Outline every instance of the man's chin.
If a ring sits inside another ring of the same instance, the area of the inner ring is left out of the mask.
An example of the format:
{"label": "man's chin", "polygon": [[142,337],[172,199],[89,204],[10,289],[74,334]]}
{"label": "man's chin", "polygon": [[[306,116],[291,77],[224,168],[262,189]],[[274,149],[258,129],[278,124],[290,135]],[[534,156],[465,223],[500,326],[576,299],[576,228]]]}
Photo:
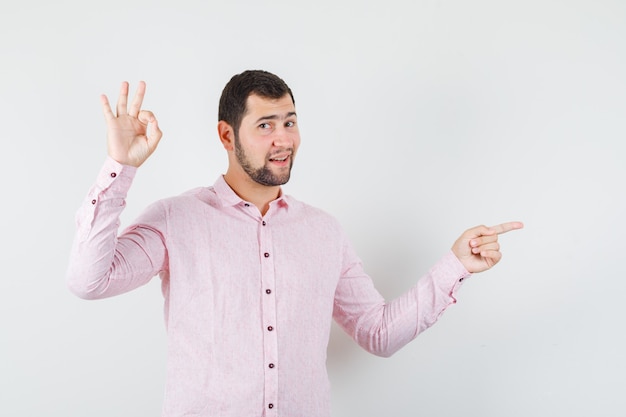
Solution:
{"label": "man's chin", "polygon": [[268,186],[280,186],[285,184],[289,181],[290,177],[291,176],[283,177],[278,177],[274,176],[270,177],[261,176],[259,177],[252,177],[252,179],[256,182],[261,185]]}

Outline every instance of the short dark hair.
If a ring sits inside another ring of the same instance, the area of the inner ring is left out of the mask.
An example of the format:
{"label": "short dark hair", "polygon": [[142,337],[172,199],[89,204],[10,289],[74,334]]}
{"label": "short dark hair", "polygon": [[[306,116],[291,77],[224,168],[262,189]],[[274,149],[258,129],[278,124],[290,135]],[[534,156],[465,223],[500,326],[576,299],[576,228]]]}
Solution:
{"label": "short dark hair", "polygon": [[237,135],[241,122],[247,110],[246,105],[247,100],[250,95],[254,94],[264,98],[275,99],[283,98],[288,93],[295,106],[295,101],[291,90],[285,82],[277,76],[269,72],[261,70],[247,70],[239,74],[234,75],[223,89],[219,104],[218,116],[218,120],[227,122],[234,130]]}

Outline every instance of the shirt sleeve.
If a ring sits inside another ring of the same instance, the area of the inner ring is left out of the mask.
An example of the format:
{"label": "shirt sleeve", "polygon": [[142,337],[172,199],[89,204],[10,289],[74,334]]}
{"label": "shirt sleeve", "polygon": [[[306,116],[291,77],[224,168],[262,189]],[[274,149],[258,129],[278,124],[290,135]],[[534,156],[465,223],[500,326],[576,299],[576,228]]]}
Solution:
{"label": "shirt sleeve", "polygon": [[373,354],[386,357],[390,356],[435,323],[449,305],[456,303],[456,294],[465,279],[471,276],[451,250],[445,254],[409,291],[387,303],[375,288],[371,279],[364,271],[361,262],[350,245],[346,244],[344,256],[345,267],[336,291],[333,316],[337,323],[363,348]]}
{"label": "shirt sleeve", "polygon": [[109,297],[126,292],[145,284],[163,269],[166,262],[166,251],[163,236],[158,228],[138,225],[131,226],[118,237],[119,217],[125,206],[125,200],[137,168],[120,164],[108,157],[93,186],[76,214],[76,232],[70,256],[67,278],[68,288],[78,296],[85,299],[96,299]]}

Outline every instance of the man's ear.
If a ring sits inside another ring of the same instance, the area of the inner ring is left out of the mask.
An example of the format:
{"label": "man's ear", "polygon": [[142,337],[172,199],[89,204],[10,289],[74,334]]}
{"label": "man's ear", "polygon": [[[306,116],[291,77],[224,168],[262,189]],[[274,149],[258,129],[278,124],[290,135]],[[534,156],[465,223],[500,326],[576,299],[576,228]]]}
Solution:
{"label": "man's ear", "polygon": [[217,126],[219,138],[222,143],[223,147],[228,151],[234,150],[234,131],[230,124],[229,124],[223,120],[219,121]]}

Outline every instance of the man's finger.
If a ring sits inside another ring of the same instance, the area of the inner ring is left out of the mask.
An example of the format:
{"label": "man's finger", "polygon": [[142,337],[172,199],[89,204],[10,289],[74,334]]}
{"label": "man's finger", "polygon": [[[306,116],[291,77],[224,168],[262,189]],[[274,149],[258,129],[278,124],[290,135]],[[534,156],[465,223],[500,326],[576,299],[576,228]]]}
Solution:
{"label": "man's finger", "polygon": [[129,86],[128,82],[123,82],[121,86],[116,108],[118,117],[127,114],[127,99]]}
{"label": "man's finger", "polygon": [[140,111],[144,96],[145,95],[146,85],[144,81],[140,81],[135,95],[132,101],[129,109],[128,114],[133,117],[137,117]]}
{"label": "man's finger", "polygon": [[105,120],[108,121],[115,118],[115,116],[113,113],[108,100],[107,96],[103,94],[100,97],[103,109],[103,113],[105,117]]}
{"label": "man's finger", "polygon": [[157,119],[153,119],[150,123],[150,130],[147,137],[150,148],[153,150],[156,148],[163,135],[158,125]]}
{"label": "man's finger", "polygon": [[141,123],[146,124],[151,123],[156,121],[156,118],[152,112],[147,110],[143,110],[137,115],[138,119]]}
{"label": "man's finger", "polygon": [[524,227],[523,223],[521,222],[516,221],[512,222],[509,222],[490,227],[490,229],[494,230],[496,234],[501,234],[514,230],[520,229]]}

